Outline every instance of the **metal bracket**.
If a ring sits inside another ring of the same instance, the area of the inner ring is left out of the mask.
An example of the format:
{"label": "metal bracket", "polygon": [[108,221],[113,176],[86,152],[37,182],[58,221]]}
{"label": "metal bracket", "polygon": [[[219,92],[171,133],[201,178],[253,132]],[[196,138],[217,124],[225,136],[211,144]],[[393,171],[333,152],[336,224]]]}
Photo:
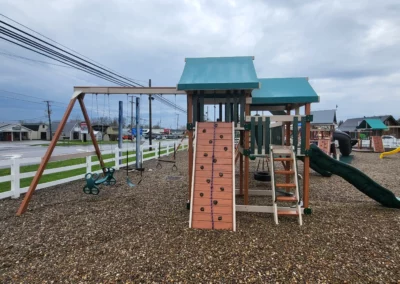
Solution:
{"label": "metal bracket", "polygon": [[304,214],[307,215],[311,215],[312,213],[312,209],[310,208],[304,208]]}
{"label": "metal bracket", "polygon": [[244,130],[250,131],[251,129],[251,123],[247,122],[245,122],[244,126]]}
{"label": "metal bracket", "polygon": [[306,115],[306,122],[312,122],[313,120],[313,115]]}
{"label": "metal bracket", "polygon": [[190,130],[194,130],[195,126],[195,124],[193,123],[187,123],[187,130],[192,131]]}
{"label": "metal bracket", "polygon": [[249,149],[243,149],[243,155],[246,156],[250,156],[251,154],[251,150]]}

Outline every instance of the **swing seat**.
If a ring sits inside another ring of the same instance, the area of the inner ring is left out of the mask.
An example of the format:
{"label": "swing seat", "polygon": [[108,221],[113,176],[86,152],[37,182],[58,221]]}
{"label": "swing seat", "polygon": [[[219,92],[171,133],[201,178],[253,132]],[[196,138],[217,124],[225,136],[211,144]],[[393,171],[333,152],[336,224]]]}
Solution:
{"label": "swing seat", "polygon": [[105,169],[105,176],[99,179],[99,175],[96,173],[88,173],[85,175],[85,179],[87,184],[83,187],[83,192],[87,194],[91,194],[98,195],[100,191],[98,187],[98,185],[103,184],[108,186],[110,185],[114,185],[116,184],[116,180],[113,175],[115,171],[115,169],[113,168],[103,168],[103,170]]}

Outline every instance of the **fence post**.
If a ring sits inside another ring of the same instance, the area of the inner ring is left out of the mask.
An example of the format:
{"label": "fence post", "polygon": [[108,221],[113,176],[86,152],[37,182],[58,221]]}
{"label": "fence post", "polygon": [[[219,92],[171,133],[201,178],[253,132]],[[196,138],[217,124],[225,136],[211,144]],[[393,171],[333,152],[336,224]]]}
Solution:
{"label": "fence post", "polygon": [[13,160],[12,158],[11,169],[11,189],[13,196],[12,194],[11,198],[19,198],[20,196],[20,161],[18,158],[14,158]]}
{"label": "fence post", "polygon": [[[114,151],[115,151],[115,169],[118,170],[120,169],[120,162],[122,163],[123,158],[122,154],[122,152],[120,157],[120,152],[121,152],[119,146],[118,148],[117,146]],[[125,158],[128,159],[128,157]]]}
{"label": "fence post", "polygon": [[169,148],[170,146],[168,142],[167,146],[167,150],[166,154],[168,157],[169,153]]}
{"label": "fence post", "polygon": [[86,156],[86,173],[91,173],[92,171],[92,156]]}

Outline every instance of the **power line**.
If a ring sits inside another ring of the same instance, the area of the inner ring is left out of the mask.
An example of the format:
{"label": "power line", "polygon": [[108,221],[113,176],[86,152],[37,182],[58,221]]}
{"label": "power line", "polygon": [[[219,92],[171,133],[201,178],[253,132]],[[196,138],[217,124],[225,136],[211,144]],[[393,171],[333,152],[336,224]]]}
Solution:
{"label": "power line", "polygon": [[[4,27],[0,27],[0,33],[29,46],[23,45],[6,38],[0,37],[4,40],[49,58],[67,65],[74,68],[119,85],[126,86],[131,86],[132,83],[139,86],[144,86],[126,77],[113,72],[106,68],[103,68],[69,52],[32,35],[1,20],[0,22],[7,26],[33,38],[39,41],[57,49],[78,59],[78,60],[72,58],[53,49],[43,45],[20,34],[14,32]],[[183,108],[179,107],[166,99],[157,95],[157,99],[161,102],[182,112],[186,112]],[[36,33],[37,32],[1,14],[0,15],[11,20]],[[102,71],[79,61],[80,60],[103,70]],[[60,44],[47,37],[46,38],[58,44]],[[65,47],[73,52],[77,52]],[[105,73],[104,71],[108,72],[109,74]]]}
{"label": "power line", "polygon": [[[0,13],[0,17],[1,16],[23,27],[49,40],[54,43],[58,44],[58,45],[63,47],[70,51],[71,51],[85,58],[102,66],[107,68],[112,71],[117,72],[94,60],[72,49],[50,38],[24,25],[19,22],[8,17],[3,14]],[[128,78],[132,80],[146,82],[145,80],[134,79]]]}
{"label": "power line", "polygon": [[44,61],[37,60],[21,56],[20,56],[13,54],[6,53],[2,52],[0,52],[0,55],[11,57],[19,58],[25,60],[31,61],[33,62],[45,64],[57,66],[61,67],[70,68],[72,69],[73,67],[68,66],[59,64],[56,64]]}
{"label": "power line", "polygon": [[[41,100],[44,98],[42,98],[30,95],[28,95],[20,93],[15,92],[2,89],[0,89],[0,92],[3,92],[17,95],[22,96],[34,98]],[[58,101],[54,101],[52,102],[61,104],[65,105],[69,105],[67,103],[57,102]]]}

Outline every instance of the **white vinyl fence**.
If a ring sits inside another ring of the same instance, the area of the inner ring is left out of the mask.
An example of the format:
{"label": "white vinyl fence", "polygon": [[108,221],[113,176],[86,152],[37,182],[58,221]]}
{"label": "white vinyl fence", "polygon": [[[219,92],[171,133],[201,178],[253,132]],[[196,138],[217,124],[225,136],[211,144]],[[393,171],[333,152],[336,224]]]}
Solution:
{"label": "white vinyl fence", "polygon": [[[20,181],[21,179],[35,176],[36,171],[24,173],[20,172],[21,166],[39,164],[43,160],[39,157],[34,158],[18,158],[0,161],[0,168],[10,168],[11,174],[7,176],[0,176],[0,183],[11,181],[11,189],[8,191],[0,192],[0,199],[9,198],[19,198],[21,194],[26,193],[29,187],[20,188]],[[46,169],[43,174],[44,175],[69,171],[72,170],[86,168],[87,173],[92,172],[92,165],[93,166],[99,165],[98,161],[92,161],[92,157],[96,155],[95,150],[91,152],[79,153],[75,154],[56,156],[51,157],[49,162],[60,161],[85,157],[86,159],[85,163],[51,169]],[[126,156],[127,149],[125,147],[121,149],[115,148],[114,150],[102,151],[101,155],[114,154],[114,157],[108,159],[104,159],[104,163],[114,162],[113,168],[118,170],[122,167],[126,166],[126,162],[122,164],[119,163],[128,158],[135,158],[137,154],[133,153]],[[159,149],[159,145],[147,145],[145,146],[141,145],[142,159],[145,161],[158,158]],[[37,189],[45,188],[74,181],[83,179],[84,175],[80,174],[75,176],[44,183],[39,183]],[[178,143],[161,143],[161,152],[160,156],[167,156],[174,153],[174,145],[178,146]],[[186,139],[181,145],[179,151],[189,148]],[[128,152],[136,151],[136,147],[128,148]],[[94,173],[102,173],[101,169],[93,172]],[[127,164],[135,164],[135,161],[131,161]],[[153,151],[149,151],[150,147],[152,147]]]}
{"label": "white vinyl fence", "polygon": [[[388,149],[400,147],[400,139],[382,139],[384,148],[388,148]],[[362,147],[368,147],[373,145],[371,141],[368,139],[364,140],[362,140]]]}

